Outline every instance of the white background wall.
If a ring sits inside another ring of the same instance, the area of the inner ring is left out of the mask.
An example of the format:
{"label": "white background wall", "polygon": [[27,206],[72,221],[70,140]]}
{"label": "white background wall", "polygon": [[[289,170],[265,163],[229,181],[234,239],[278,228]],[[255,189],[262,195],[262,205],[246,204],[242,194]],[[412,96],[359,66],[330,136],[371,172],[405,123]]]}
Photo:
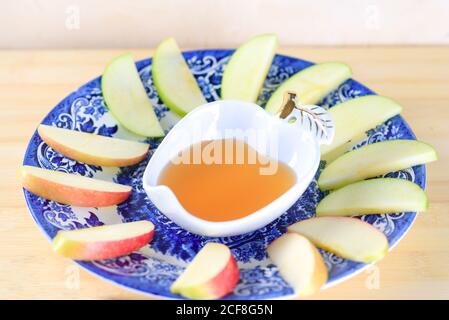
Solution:
{"label": "white background wall", "polygon": [[229,47],[234,46],[254,34],[266,32],[278,33],[282,46],[307,45],[391,44],[449,44],[449,0],[261,0],[82,0],[0,0],[0,48],[93,48],[154,47],[161,39],[174,35],[182,47]]}

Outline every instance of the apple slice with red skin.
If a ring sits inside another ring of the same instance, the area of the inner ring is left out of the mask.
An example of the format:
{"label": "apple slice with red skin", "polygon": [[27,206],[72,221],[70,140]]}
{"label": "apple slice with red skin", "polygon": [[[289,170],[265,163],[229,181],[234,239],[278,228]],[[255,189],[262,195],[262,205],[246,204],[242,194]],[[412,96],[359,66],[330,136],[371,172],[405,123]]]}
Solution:
{"label": "apple slice with red skin", "polygon": [[218,243],[214,243],[208,242],[195,257],[186,269],[172,285],[170,289],[172,293],[179,294],[190,299],[218,299],[230,293],[236,286],[240,278],[239,270],[235,259],[230,250],[226,245]]}
{"label": "apple slice with red skin", "polygon": [[276,239],[268,246],[267,251],[270,258],[277,266],[281,275],[293,288],[298,296],[302,297],[310,295],[319,290],[326,282],[328,278],[327,269],[319,252],[313,244],[306,238],[298,234],[292,233],[287,233]]}
{"label": "apple slice with red skin", "polygon": [[65,231],[59,231],[53,241],[53,250],[60,254],[71,259],[88,261],[93,260],[109,259],[129,254],[134,251],[139,249],[147,244],[152,240],[154,233],[154,225],[149,221],[139,221],[112,225],[107,225],[89,228]]}
{"label": "apple slice with red skin", "polygon": [[99,207],[115,205],[124,201],[128,198],[131,193],[132,188],[128,186],[100,180],[52,170],[29,166],[23,166],[20,171],[21,175],[22,186],[27,190],[43,198],[66,204],[83,207]]}
{"label": "apple slice with red skin", "polygon": [[45,143],[60,153],[70,158],[87,164],[101,166],[127,166],[135,164],[143,160],[148,153],[149,145],[145,143],[107,137],[95,134],[65,129],[41,124],[38,128],[38,133]]}

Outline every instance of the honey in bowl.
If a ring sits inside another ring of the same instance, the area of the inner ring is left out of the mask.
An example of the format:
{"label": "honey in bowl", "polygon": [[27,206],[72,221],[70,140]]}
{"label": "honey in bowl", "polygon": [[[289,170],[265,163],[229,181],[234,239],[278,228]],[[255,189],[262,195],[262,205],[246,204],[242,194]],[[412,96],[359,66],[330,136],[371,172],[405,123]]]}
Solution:
{"label": "honey in bowl", "polygon": [[158,184],[167,186],[172,190],[183,207],[194,216],[208,221],[221,222],[242,218],[264,207],[278,198],[292,187],[296,181],[296,173],[286,164],[260,154],[245,142],[241,140],[231,139],[220,139],[222,140],[204,141],[190,146],[187,150],[183,150],[178,157],[169,162],[162,171],[158,179]]}

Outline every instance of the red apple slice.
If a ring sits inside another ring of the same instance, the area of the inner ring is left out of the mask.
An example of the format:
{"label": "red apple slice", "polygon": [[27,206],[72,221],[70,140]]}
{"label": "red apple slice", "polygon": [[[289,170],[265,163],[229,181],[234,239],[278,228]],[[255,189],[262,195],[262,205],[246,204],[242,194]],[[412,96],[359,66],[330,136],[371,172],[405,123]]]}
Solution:
{"label": "red apple slice", "polygon": [[217,243],[207,243],[197,255],[186,269],[173,284],[170,289],[173,293],[181,295],[188,298],[197,299],[218,299],[230,293],[235,287],[239,280],[240,276],[236,261],[229,248],[225,245]]}
{"label": "red apple slice", "polygon": [[135,164],[144,159],[147,154],[149,148],[149,144],[107,137],[99,135],[54,127],[41,124],[38,128],[38,133],[45,143],[60,153],[72,159],[92,165],[105,166],[127,166]]}
{"label": "red apple slice", "polygon": [[384,257],[388,251],[388,241],[384,234],[370,224],[355,218],[345,217],[317,217],[298,222],[288,227],[288,231],[300,234],[306,237],[318,247],[350,260],[368,263],[374,262]]}
{"label": "red apple slice", "polygon": [[304,237],[294,233],[287,233],[277,239],[270,244],[267,249],[268,254],[271,259],[277,266],[281,275],[294,289],[296,294],[300,296],[306,296],[312,294],[317,291],[326,283],[328,276],[327,269],[319,252],[309,240]]}
{"label": "red apple slice", "polygon": [[66,231],[59,231],[53,241],[53,249],[58,253],[66,257],[77,260],[95,260],[108,259],[126,255],[146,245],[152,240],[154,233],[154,225],[149,221],[139,221],[127,223],[101,226],[89,228]]}
{"label": "red apple slice", "polygon": [[56,171],[29,166],[23,166],[21,169],[21,178],[23,187],[27,190],[41,197],[62,203],[83,207],[98,207],[115,205],[124,201],[128,198],[131,193],[131,187],[119,184]]}

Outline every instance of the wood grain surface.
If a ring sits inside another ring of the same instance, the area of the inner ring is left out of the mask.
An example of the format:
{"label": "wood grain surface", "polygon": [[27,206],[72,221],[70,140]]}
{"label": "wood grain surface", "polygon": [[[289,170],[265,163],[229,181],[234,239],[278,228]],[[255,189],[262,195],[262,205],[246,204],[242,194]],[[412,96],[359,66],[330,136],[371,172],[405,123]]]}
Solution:
{"label": "wood grain surface", "polygon": [[[285,48],[280,52],[318,62],[333,60],[348,62],[353,69],[354,77],[378,93],[394,98],[404,106],[403,115],[414,131],[418,138],[435,146],[439,154],[439,161],[428,165],[427,189],[430,199],[430,207],[428,212],[420,214],[410,231],[391,253],[375,266],[342,283],[314,295],[312,299],[391,299],[430,298],[449,299],[449,136],[449,47],[348,47],[344,48]],[[79,268],[72,262],[53,253],[48,241],[36,225],[28,211],[17,176],[17,170],[22,161],[27,142],[40,121],[61,99],[84,83],[100,74],[109,60],[121,53],[131,51],[137,60],[152,55],[152,50],[79,50],[75,51],[0,51],[0,247],[0,299],[138,299],[147,297],[110,284]]]}

